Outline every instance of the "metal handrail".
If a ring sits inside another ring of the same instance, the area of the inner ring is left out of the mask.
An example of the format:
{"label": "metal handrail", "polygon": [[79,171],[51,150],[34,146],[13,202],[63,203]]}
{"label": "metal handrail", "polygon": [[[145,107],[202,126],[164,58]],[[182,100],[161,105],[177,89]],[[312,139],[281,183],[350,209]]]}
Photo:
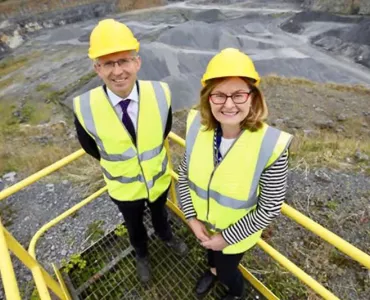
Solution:
{"label": "metal handrail", "polygon": [[46,176],[52,173],[70,163],[85,154],[85,150],[81,149],[77,151],[50,165],[17,183],[7,188],[0,192],[0,201],[6,198],[28,186]]}
{"label": "metal handrail", "polygon": [[7,241],[5,235],[4,228],[0,219],[0,253],[1,257],[0,264],[0,271],[1,277],[3,281],[3,286],[5,291],[5,295],[10,299],[21,300],[18,286],[10,255],[8,249]]}
{"label": "metal handrail", "polygon": [[1,260],[0,267],[1,273],[4,283],[4,288],[8,299],[18,299],[19,291],[16,280],[12,273],[13,268],[10,260],[10,266],[9,263],[9,250],[29,269],[31,270],[33,276],[41,299],[46,300],[51,299],[48,289],[49,288],[61,299],[69,300],[71,298],[65,298],[63,289],[61,287],[49,274],[22,246],[0,223],[0,248]]}
{"label": "metal handrail", "polygon": [[36,258],[36,252],[35,250],[36,244],[38,240],[45,232],[58,223],[74,213],[78,210],[92,201],[102,194],[107,191],[107,187],[105,186],[85,199],[66,211],[42,226],[34,235],[32,239],[31,240],[28,251],[33,258]]}
{"label": "metal handrail", "polygon": [[343,253],[347,255],[367,268],[370,269],[370,256],[361,250],[357,248],[337,235],[327,229],[321,225],[309,218],[297,210],[288,205],[284,203],[282,207],[282,213],[297,223],[301,225],[310,231],[337,248]]}
{"label": "metal handrail", "polygon": [[[297,210],[288,205],[284,203],[282,207],[282,213],[291,219],[304,227],[313,233],[317,235],[329,243],[337,248],[342,252],[347,255],[369,269],[370,269],[370,256],[364,252],[357,248],[340,237],[319,224],[306,216]],[[175,134],[171,132],[169,135],[175,142],[182,146],[185,146],[185,142],[182,138]]]}
{"label": "metal handrail", "polygon": [[[8,299],[19,299],[19,291],[10,259],[8,249],[12,250],[21,261],[32,271],[41,299],[51,299],[46,287],[50,288],[62,299],[69,299],[68,292],[63,289],[63,281],[59,285],[38,263],[36,259],[35,250],[37,240],[50,228],[96,198],[108,189],[104,187],[99,190],[65,212],[41,227],[33,237],[29,247],[29,255],[22,247],[6,230],[0,222],[0,252],[2,259],[0,265],[0,269],[4,284],[7,296],[10,290],[12,297]],[[369,269],[370,269],[370,256],[325,228],[288,205],[283,203],[282,209],[282,213],[337,248],[341,251]],[[325,299],[338,299],[337,297],[284,256],[261,239],[256,243],[277,262],[278,262]],[[0,201],[44,177],[77,159],[81,157],[85,152],[81,149],[32,175],[12,186],[0,192]],[[247,270],[242,266],[240,266],[243,275],[263,294],[269,299],[279,299],[270,291],[256,278]],[[184,220],[184,216],[178,208],[176,204],[176,191],[173,183],[170,190],[172,202],[167,204],[172,210]],[[171,131],[168,137],[181,146],[185,147],[185,140]],[[178,175],[173,169],[170,162],[170,170],[173,182],[178,179]],[[167,140],[165,146],[169,149]]]}

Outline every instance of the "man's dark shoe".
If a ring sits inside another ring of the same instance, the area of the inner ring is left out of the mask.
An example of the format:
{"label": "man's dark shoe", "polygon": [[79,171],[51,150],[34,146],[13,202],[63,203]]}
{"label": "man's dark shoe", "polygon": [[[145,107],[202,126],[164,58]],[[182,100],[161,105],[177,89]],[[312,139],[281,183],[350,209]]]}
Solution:
{"label": "man's dark shoe", "polygon": [[227,294],[219,300],[244,300],[246,297],[247,292],[245,288],[244,287],[243,292],[241,296],[233,296],[229,294]]}
{"label": "man's dark shoe", "polygon": [[150,280],[151,279],[149,262],[148,257],[140,257],[136,256],[136,266],[137,274],[139,278],[142,283],[148,283]]}
{"label": "man's dark shoe", "polygon": [[198,296],[203,296],[207,294],[213,286],[217,280],[217,276],[213,274],[210,270],[207,270],[198,280],[196,284],[195,291]]}
{"label": "man's dark shoe", "polygon": [[188,252],[188,248],[186,244],[180,239],[178,237],[174,237],[169,241],[165,241],[165,244],[175,252],[175,254],[180,255],[182,256],[187,254]]}

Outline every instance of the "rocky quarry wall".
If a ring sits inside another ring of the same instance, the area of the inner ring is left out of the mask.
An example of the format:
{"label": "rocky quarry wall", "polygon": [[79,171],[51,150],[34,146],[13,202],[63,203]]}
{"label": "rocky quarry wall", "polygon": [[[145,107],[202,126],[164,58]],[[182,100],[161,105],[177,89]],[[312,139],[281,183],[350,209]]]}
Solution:
{"label": "rocky quarry wall", "polygon": [[44,28],[50,28],[100,17],[112,13],[163,5],[166,3],[166,0],[107,0],[100,1],[94,0],[76,0],[72,1],[68,0],[23,0],[21,1],[7,1],[0,4],[0,59],[12,50],[22,44],[30,33],[35,32]]}
{"label": "rocky quarry wall", "polygon": [[163,0],[91,0],[17,0],[6,0],[0,4],[0,20],[5,20],[16,17],[24,17],[36,15],[41,13],[71,9],[80,7],[81,6],[85,6],[94,8],[98,5],[107,9],[112,9],[112,11],[123,11],[131,9],[136,9],[159,5],[163,5],[167,1]]}
{"label": "rocky quarry wall", "polygon": [[324,11],[333,13],[348,14],[355,14],[370,15],[370,0],[304,0],[304,7],[311,10],[318,11]]}

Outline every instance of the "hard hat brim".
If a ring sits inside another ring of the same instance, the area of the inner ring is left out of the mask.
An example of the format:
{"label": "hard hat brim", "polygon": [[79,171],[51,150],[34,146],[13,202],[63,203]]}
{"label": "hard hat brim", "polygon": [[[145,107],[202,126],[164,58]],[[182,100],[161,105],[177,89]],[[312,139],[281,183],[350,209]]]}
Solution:
{"label": "hard hat brim", "polygon": [[206,85],[206,82],[212,79],[220,78],[237,77],[246,78],[250,79],[255,80],[255,85],[258,86],[260,82],[260,77],[255,78],[246,76],[244,75],[237,75],[233,74],[231,75],[213,76],[210,78],[202,78],[201,83],[203,87]]}
{"label": "hard hat brim", "polygon": [[134,51],[138,52],[139,50],[139,43],[135,44],[137,45],[133,45],[128,47],[127,46],[123,47],[119,47],[101,50],[94,53],[89,53],[89,58],[92,59],[96,59],[103,56],[119,52],[128,51]]}

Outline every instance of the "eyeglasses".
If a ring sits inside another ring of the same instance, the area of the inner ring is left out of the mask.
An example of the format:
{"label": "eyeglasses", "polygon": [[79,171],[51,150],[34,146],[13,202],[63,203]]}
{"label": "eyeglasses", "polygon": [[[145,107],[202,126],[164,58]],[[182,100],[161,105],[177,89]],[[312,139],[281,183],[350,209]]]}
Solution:
{"label": "eyeglasses", "polygon": [[226,95],[226,94],[220,92],[212,94],[210,94],[209,99],[211,102],[217,105],[220,105],[225,104],[228,98],[231,98],[235,105],[236,104],[244,104],[248,99],[250,95],[253,91],[252,90],[248,92],[237,92],[230,95]]}
{"label": "eyeglasses", "polygon": [[102,64],[98,63],[98,65],[103,67],[105,69],[103,70],[109,71],[113,70],[116,64],[120,67],[122,68],[126,68],[130,66],[132,62],[136,60],[137,57],[135,56],[136,57],[132,57],[120,59],[116,61],[108,61]]}

